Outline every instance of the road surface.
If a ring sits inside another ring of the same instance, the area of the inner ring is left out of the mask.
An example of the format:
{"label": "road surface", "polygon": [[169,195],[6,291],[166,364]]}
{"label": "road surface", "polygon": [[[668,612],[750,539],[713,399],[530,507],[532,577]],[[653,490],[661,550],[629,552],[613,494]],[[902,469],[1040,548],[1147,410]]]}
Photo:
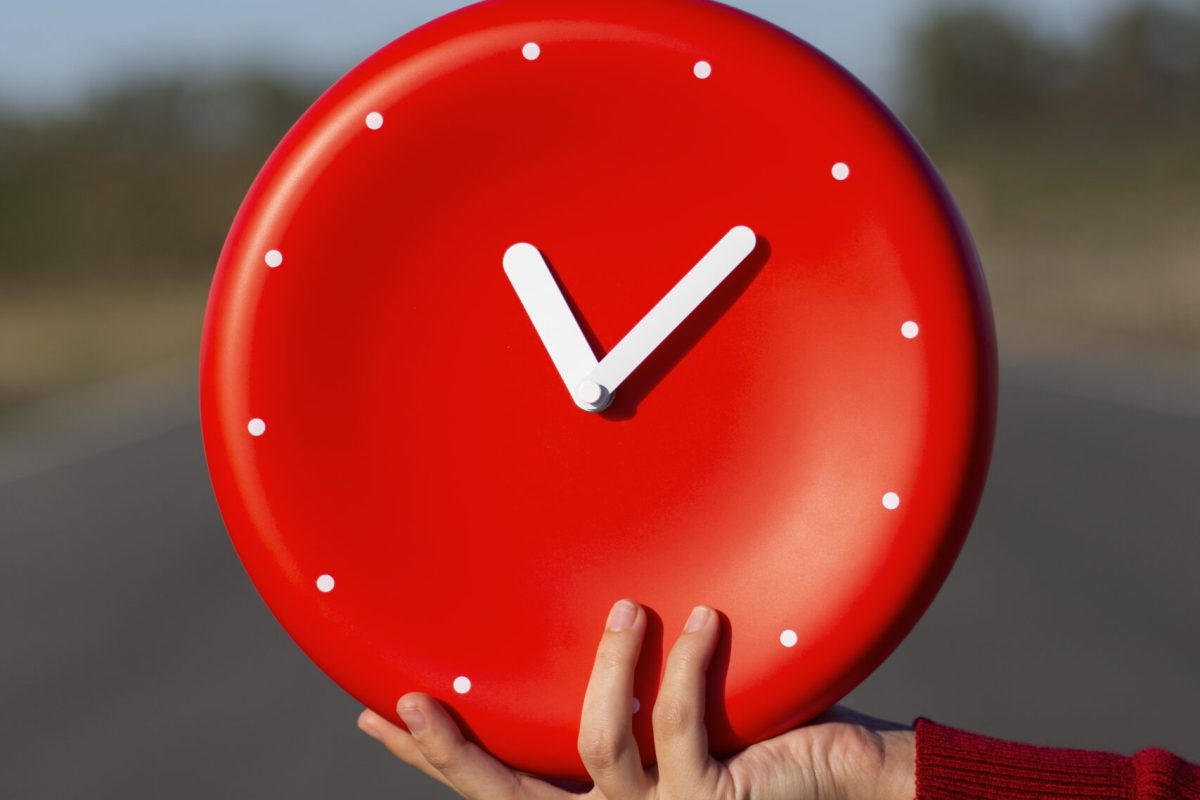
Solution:
{"label": "road surface", "polygon": [[[4,588],[0,608],[0,768],[6,796],[24,798],[237,798],[452,797],[442,786],[393,759],[355,728],[356,704],[312,666],[275,623],[243,572],[223,531],[205,471],[198,426],[186,409],[126,426],[121,438],[60,432],[58,442],[91,442],[75,454],[46,445],[37,451],[58,453],[39,462],[28,455],[0,481],[0,579]],[[996,451],[984,502],[961,558],[931,610],[897,652],[847,700],[867,713],[908,721],[918,715],[1004,737],[1126,752],[1154,744],[1200,760],[1195,720],[1200,708],[1200,411],[1186,399],[1149,392],[1093,392],[1050,370],[1005,368]]]}

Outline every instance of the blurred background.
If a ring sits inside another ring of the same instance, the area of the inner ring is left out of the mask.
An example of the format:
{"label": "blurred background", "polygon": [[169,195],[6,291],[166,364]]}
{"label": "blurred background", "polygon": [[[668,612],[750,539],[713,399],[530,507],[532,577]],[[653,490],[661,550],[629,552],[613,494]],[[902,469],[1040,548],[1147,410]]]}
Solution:
{"label": "blurred background", "polygon": [[[207,3],[62,0],[7,9],[0,33],[0,627],[0,774],[10,797],[342,797],[373,790],[408,797],[450,797],[438,784],[391,758],[354,728],[358,707],[292,646],[258,598],[228,544],[205,470],[196,409],[197,354],[206,292],[222,242],[244,192],[278,139],[324,88],[374,49],[461,2],[223,0]],[[1000,417],[991,477],[974,530],[943,592],[912,635],[846,702],[867,713],[908,721],[919,715],[1005,738],[1127,752],[1155,744],[1200,761],[1200,425],[1200,4],[1167,0],[799,3],[750,0],[733,3],[795,32],[849,67],[896,111],[922,142],[950,186],[976,239],[995,305],[1002,358]]]}

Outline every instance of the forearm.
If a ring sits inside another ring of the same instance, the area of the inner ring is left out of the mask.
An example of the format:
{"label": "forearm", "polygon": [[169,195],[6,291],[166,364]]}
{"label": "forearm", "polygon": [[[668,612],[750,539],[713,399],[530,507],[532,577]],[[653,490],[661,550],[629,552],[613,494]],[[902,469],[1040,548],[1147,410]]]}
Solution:
{"label": "forearm", "polygon": [[917,800],[991,800],[1053,800],[1059,798],[1130,800],[1200,800],[1200,769],[1161,749],[1145,749],[1130,757],[1103,752],[1045,747],[1001,740],[942,726],[922,718],[916,723],[915,748],[915,787]]}

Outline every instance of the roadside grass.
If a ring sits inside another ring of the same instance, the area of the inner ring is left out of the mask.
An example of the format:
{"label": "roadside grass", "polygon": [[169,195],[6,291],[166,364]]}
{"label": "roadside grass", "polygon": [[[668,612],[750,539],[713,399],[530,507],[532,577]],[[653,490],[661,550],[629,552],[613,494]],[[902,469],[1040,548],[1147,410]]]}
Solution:
{"label": "roadside grass", "polygon": [[1023,319],[1128,339],[1132,344],[1188,351],[1200,365],[1200,142],[1186,141],[1110,143],[1102,147],[1083,137],[1074,143],[1057,140],[988,142],[935,150],[934,159],[950,187],[975,238],[997,315],[1011,321]]}
{"label": "roadside grass", "polygon": [[155,283],[130,277],[104,282],[95,279],[58,284],[37,284],[0,285],[0,415],[66,392],[198,352],[209,277],[205,276]]}
{"label": "roadside grass", "polygon": [[[954,146],[933,142],[930,151],[963,212],[980,253],[997,317],[1009,325],[1050,323],[1048,328],[1119,337],[1132,345],[1181,351],[1192,365],[1200,369],[1200,148],[1191,141],[1101,147],[1095,144],[1013,138],[984,142],[956,139]],[[149,279],[143,269],[116,276],[10,277],[0,282],[0,415],[66,391],[197,354],[211,266]]]}

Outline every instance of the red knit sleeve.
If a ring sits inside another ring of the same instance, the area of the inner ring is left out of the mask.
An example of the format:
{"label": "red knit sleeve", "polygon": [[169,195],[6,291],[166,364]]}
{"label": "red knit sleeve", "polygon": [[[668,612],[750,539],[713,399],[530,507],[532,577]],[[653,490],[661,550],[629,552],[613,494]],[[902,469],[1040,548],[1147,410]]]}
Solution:
{"label": "red knit sleeve", "polygon": [[916,776],[917,800],[1038,800],[1064,798],[1130,800],[1200,800],[1200,768],[1158,748],[1141,750],[1131,758],[1110,753],[1071,749],[1060,749],[1006,741],[950,728],[920,717],[916,724]]}

